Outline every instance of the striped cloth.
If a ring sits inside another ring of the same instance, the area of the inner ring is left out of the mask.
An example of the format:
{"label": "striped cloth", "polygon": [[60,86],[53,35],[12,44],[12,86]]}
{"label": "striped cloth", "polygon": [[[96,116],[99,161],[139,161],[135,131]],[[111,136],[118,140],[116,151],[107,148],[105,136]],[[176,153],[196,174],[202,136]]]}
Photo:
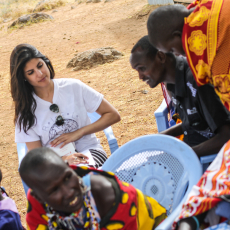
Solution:
{"label": "striped cloth", "polygon": [[97,168],[101,167],[107,159],[107,155],[106,152],[102,151],[104,150],[93,149],[89,149],[90,153],[91,153],[93,158],[95,162],[95,166],[93,167]]}

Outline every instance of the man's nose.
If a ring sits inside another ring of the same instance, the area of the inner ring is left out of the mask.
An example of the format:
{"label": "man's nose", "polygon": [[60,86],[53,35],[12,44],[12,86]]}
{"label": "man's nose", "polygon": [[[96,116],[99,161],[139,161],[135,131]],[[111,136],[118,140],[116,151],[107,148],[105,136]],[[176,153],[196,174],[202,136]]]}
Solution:
{"label": "man's nose", "polygon": [[141,81],[144,77],[144,75],[143,74],[139,72],[139,78]]}
{"label": "man's nose", "polygon": [[66,199],[68,199],[72,198],[74,194],[74,190],[70,188],[67,186],[62,186],[62,191]]}

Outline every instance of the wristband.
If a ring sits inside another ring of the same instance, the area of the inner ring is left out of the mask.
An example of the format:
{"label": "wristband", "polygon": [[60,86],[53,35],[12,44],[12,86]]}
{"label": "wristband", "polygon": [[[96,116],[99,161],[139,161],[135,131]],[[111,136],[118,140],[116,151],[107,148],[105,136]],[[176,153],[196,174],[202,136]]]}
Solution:
{"label": "wristband", "polygon": [[192,216],[192,217],[196,223],[197,227],[196,230],[199,230],[199,226],[200,226],[198,219],[194,216]]}

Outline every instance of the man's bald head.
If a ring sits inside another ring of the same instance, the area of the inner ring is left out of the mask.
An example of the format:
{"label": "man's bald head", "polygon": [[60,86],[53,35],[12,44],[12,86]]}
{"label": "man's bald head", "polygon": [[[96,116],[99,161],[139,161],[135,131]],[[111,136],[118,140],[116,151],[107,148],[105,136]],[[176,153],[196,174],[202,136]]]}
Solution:
{"label": "man's bald head", "polygon": [[20,175],[25,182],[32,190],[29,194],[33,196],[41,203],[45,202],[56,211],[60,211],[66,213],[70,213],[78,211],[82,207],[83,203],[83,196],[78,177],[74,170],[67,166],[67,164],[52,150],[48,148],[38,148],[32,150],[28,152],[22,161],[19,169]]}
{"label": "man's bald head", "polygon": [[49,148],[43,147],[44,148],[39,148],[29,151],[23,159],[20,166],[19,171],[21,177],[26,183],[29,187],[33,189],[33,182],[37,180],[41,180],[46,179],[42,177],[47,174],[51,169],[52,165],[54,167],[58,165],[65,167],[68,167],[65,163],[54,151]]}
{"label": "man's bald head", "polygon": [[[164,47],[165,42],[169,40],[173,39],[174,36],[179,36],[182,34],[184,23],[184,18],[188,16],[190,12],[186,7],[180,4],[177,4],[173,5],[169,5],[160,7],[153,11],[150,15],[147,22],[147,26],[149,39],[151,44],[157,48],[165,52],[172,52],[172,50],[168,50],[168,47]],[[162,46],[163,43],[163,48]]]}

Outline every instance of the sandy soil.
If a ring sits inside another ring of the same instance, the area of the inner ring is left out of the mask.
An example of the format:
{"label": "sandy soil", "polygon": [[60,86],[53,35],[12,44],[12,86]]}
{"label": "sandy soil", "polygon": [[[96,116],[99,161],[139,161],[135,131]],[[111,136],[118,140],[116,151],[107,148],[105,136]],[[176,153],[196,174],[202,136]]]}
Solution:
{"label": "sandy soil", "polygon": [[[6,28],[10,22],[0,25],[0,51],[1,55],[0,62],[0,159],[0,167],[2,170],[4,178],[2,184],[15,201],[20,212],[23,224],[25,225],[26,199],[21,181],[18,172],[18,164],[17,149],[14,140],[14,126],[13,122],[14,112],[12,100],[10,93],[9,80],[9,57],[14,47],[20,43],[28,43],[35,46],[52,60],[56,73],[56,78],[76,78],[81,80],[103,94],[107,100],[113,104],[118,110],[122,118],[120,123],[113,125],[113,130],[120,146],[124,144],[130,140],[142,135],[148,134],[157,133],[154,112],[157,108],[162,100],[162,93],[159,85],[156,89],[150,89],[145,83],[141,82],[138,78],[137,72],[131,69],[129,62],[130,50],[138,39],[147,34],[146,24],[147,14],[142,12],[148,2],[145,0],[115,0],[117,1],[95,3],[69,4],[58,9],[57,13],[47,12],[53,16],[55,20],[39,23],[9,32]],[[94,48],[111,46],[120,51],[125,55],[119,60],[109,64],[105,64],[91,69],[74,72],[66,68],[68,61],[73,57],[76,52],[80,52]],[[109,148],[103,132],[97,134],[104,148],[109,154]],[[148,90],[147,94],[142,93],[143,90]],[[71,6],[77,6],[72,10]]]}

